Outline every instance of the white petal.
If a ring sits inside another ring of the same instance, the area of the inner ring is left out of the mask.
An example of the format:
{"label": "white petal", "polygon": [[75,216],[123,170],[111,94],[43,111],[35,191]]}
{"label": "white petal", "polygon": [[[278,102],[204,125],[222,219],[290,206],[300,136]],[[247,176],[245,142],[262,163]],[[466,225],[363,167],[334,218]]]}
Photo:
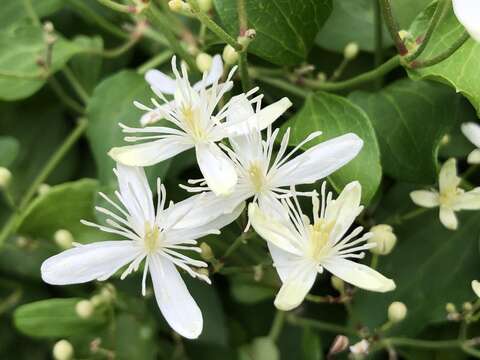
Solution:
{"label": "white petal", "polygon": [[430,191],[422,190],[416,190],[418,191],[413,191],[409,194],[411,199],[416,205],[429,208],[435,207],[439,206],[439,197],[438,193]]}
{"label": "white petal", "polygon": [[315,266],[313,264],[304,262],[294,270],[283,284],[275,299],[274,303],[277,308],[283,311],[288,311],[293,309],[300,305],[312,287],[315,281],[317,273]]}
{"label": "white petal", "polygon": [[453,0],[453,6],[455,14],[460,23],[464,26],[474,40],[480,43],[480,2],[477,0]]}
{"label": "white petal", "polygon": [[439,187],[440,193],[446,193],[455,191],[461,181],[461,178],[457,176],[456,159],[452,158],[444,163],[441,168],[439,176]]}
{"label": "white petal", "polygon": [[193,147],[192,145],[186,142],[184,138],[177,136],[171,136],[166,138],[145,143],[112,148],[108,154],[110,156],[116,161],[125,165],[134,166],[150,166],[170,158]]}
{"label": "white petal", "polygon": [[41,267],[41,274],[44,282],[54,285],[63,285],[83,283],[99,279],[105,280],[112,275],[122,267],[132,261],[141,254],[141,250],[133,241],[125,240],[123,241],[107,241],[78,246],[67,250],[44,261]]}
{"label": "white petal", "polygon": [[456,230],[458,226],[458,220],[453,209],[449,208],[450,207],[441,206],[439,215],[441,223],[448,229],[452,230]]}
{"label": "white petal", "polygon": [[249,203],[248,214],[251,224],[255,230],[262,238],[268,242],[270,242],[281,249],[295,255],[301,256],[302,252],[299,248],[299,243],[303,243],[303,239],[299,239],[300,235],[291,231],[288,227],[281,223],[277,219],[266,214],[261,211],[255,203]]}
{"label": "white petal", "polygon": [[480,164],[480,149],[475,149],[471,152],[470,152],[467,158],[467,162],[470,164]]}
{"label": "white petal", "polygon": [[239,118],[239,121],[226,123],[227,129],[229,136],[235,136],[248,134],[250,132],[255,129],[263,130],[271,124],[283,114],[292,104],[288,98],[283,98],[278,101],[265,107],[258,112],[248,118]]}
{"label": "white petal", "polygon": [[204,81],[197,82],[193,87],[194,89],[198,91],[202,87],[206,88],[219,80],[223,74],[223,64],[221,55],[217,54],[218,55],[213,56],[210,70]]}
{"label": "white petal", "polygon": [[273,261],[274,266],[282,282],[286,282],[289,276],[299,265],[304,259],[303,258],[285,251],[274,245],[270,242],[266,242],[268,247]]}
{"label": "white petal", "polygon": [[150,271],[157,303],[167,323],[179,334],[184,337],[191,339],[195,339],[201,334],[203,327],[203,319],[201,311],[193,298],[190,294],[183,280],[174,265],[169,261],[158,255],[149,256]]}
{"label": "white petal", "polygon": [[476,280],[473,280],[471,283],[472,289],[476,295],[476,296],[480,298],[480,282]]}
{"label": "white petal", "polygon": [[476,210],[480,209],[480,188],[475,188],[473,190],[459,194],[454,200],[453,209],[457,211],[458,210]]}
{"label": "white petal", "polygon": [[162,93],[167,94],[173,95],[176,90],[176,81],[169,76],[158,70],[153,69],[146,72],[145,76],[145,80],[153,87],[154,87]]}
{"label": "white petal", "polygon": [[280,167],[275,175],[275,183],[279,186],[286,186],[312,183],[329,175],[343,166],[355,157],[360,151],[364,143],[356,134],[350,133],[329,140],[312,147],[302,154],[284,164]]}
{"label": "white petal", "polygon": [[155,110],[146,112],[140,119],[140,123],[144,128],[148,125],[152,124],[164,118],[164,114],[169,112],[175,105],[174,101],[170,101],[170,102],[163,104],[159,107],[158,106]]}
{"label": "white petal", "polygon": [[480,125],[477,124],[472,122],[468,122],[461,125],[461,129],[463,133],[468,140],[478,148],[480,148]]}
{"label": "white petal", "polygon": [[229,195],[234,189],[238,179],[236,171],[233,162],[222,152],[218,146],[213,143],[208,143],[206,144],[202,144],[196,145],[196,151],[197,161],[201,171],[210,189],[217,195]]}
{"label": "white petal", "polygon": [[393,280],[387,278],[378,272],[367,266],[348,260],[338,257],[332,257],[325,260],[321,265],[335,276],[353,285],[366,290],[380,292],[387,292],[395,289],[395,284]]}

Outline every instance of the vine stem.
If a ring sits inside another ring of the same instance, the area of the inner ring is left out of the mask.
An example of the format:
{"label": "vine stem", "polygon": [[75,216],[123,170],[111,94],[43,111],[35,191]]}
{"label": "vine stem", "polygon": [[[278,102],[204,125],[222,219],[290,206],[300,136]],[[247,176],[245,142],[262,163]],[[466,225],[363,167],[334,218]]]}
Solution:
{"label": "vine stem", "polygon": [[[375,26],[374,27],[375,51],[374,60],[374,64],[375,68],[379,67],[382,63],[383,59],[383,26],[380,5],[378,0],[373,0]],[[375,79],[375,85],[377,89],[380,89],[383,81],[382,77]]]}
{"label": "vine stem", "polygon": [[115,1],[109,0],[97,0],[99,3],[115,11],[125,13],[134,13],[135,11],[135,6],[126,5],[117,3]]}
{"label": "vine stem", "polygon": [[398,34],[400,29],[398,23],[395,18],[392,10],[390,0],[379,0],[380,7],[382,11],[385,22],[399,54],[403,56],[407,54],[408,51],[403,41]]}
{"label": "vine stem", "polygon": [[266,76],[259,75],[255,77],[262,82],[271,85],[300,97],[305,98],[309,95],[308,91],[301,88],[284,80],[278,78],[274,78]]}
{"label": "vine stem", "polygon": [[11,233],[15,231],[22,217],[27,206],[35,194],[40,184],[44,182],[59,163],[86,130],[88,122],[86,118],[80,118],[75,128],[50,158],[31,184],[24,195],[21,199],[18,206],[18,210],[12,214],[4,226],[0,234],[0,245],[2,245]]}
{"label": "vine stem", "polygon": [[68,107],[79,114],[83,114],[85,110],[84,109],[76,100],[72,98],[67,94],[66,93],[60,84],[55,78],[53,75],[52,77],[48,78],[48,83],[56,95],[64,105]]}
{"label": "vine stem", "polygon": [[[250,80],[248,68],[247,54],[246,47],[244,47],[243,51],[239,52],[239,69],[242,87],[242,91],[246,92],[251,89],[252,85]],[[248,25],[247,12],[246,14],[245,0],[237,0],[237,12],[239,20],[239,34],[243,35],[247,29]]]}
{"label": "vine stem", "polygon": [[284,311],[278,310],[277,309],[270,331],[268,337],[274,342],[276,342],[282,330],[285,321],[285,317],[286,313]]}
{"label": "vine stem", "polygon": [[310,327],[320,330],[330,332],[336,334],[344,334],[357,335],[357,333],[352,329],[342,326],[317,320],[299,317],[295,315],[289,314],[286,318],[288,323],[295,326]]}
{"label": "vine stem", "polygon": [[87,104],[90,98],[89,94],[87,92],[78,80],[71,69],[67,66],[66,65],[62,71],[65,76],[69,82],[70,84],[84,104]]}
{"label": "vine stem", "polygon": [[144,63],[137,68],[137,72],[140,74],[144,74],[145,73],[149,70],[156,67],[161,65],[172,57],[172,53],[170,50],[166,50],[162,52],[161,52]]}

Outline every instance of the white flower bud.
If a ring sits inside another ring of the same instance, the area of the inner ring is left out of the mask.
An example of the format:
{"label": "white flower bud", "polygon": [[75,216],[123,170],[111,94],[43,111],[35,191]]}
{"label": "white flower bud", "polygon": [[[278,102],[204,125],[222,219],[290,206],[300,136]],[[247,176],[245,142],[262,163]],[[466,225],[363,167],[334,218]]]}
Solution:
{"label": "white flower bud", "polygon": [[95,307],[97,307],[101,305],[104,301],[102,295],[99,294],[92,296],[90,299],[91,304]]}
{"label": "white flower bud", "polygon": [[359,48],[358,44],[354,42],[351,42],[347,44],[344,49],[344,55],[345,59],[350,60],[352,60],[357,57],[357,56],[359,52]]}
{"label": "white flower bud", "polygon": [[111,284],[106,284],[102,289],[100,293],[100,297],[101,296],[103,300],[102,302],[109,303],[116,299],[116,291],[115,287]]}
{"label": "white flower bud", "polygon": [[331,280],[331,284],[334,289],[341,293],[344,291],[344,285],[345,287],[344,281],[336,276],[333,275],[330,280]]}
{"label": "white flower bud", "polygon": [[10,170],[4,167],[0,167],[0,188],[7,188],[11,180],[12,176]]}
{"label": "white flower bud", "polygon": [[199,53],[196,58],[196,64],[198,68],[202,73],[205,72],[209,71],[212,65],[212,56],[208,54],[204,53]]}
{"label": "white flower bud", "polygon": [[67,249],[71,248],[74,241],[74,237],[73,236],[68,230],[64,229],[60,229],[55,232],[54,236],[54,240],[57,245],[61,248],[63,249]]}
{"label": "white flower bud", "polygon": [[250,43],[251,41],[255,39],[256,35],[256,31],[253,29],[247,29],[243,35],[244,36],[240,36],[237,38],[237,42],[241,45],[245,47],[247,47]]}
{"label": "white flower bud", "polygon": [[201,252],[201,256],[205,261],[209,261],[215,258],[213,252],[211,248],[207,243],[203,242],[200,245]]}
{"label": "white flower bud", "polygon": [[396,235],[393,232],[393,228],[390,226],[385,224],[381,224],[371,227],[370,231],[373,235],[368,240],[369,243],[377,243],[376,247],[371,248],[370,251],[375,254],[380,255],[388,255],[393,249],[397,241]]}
{"label": "white flower bud", "polygon": [[448,314],[449,313],[455,313],[456,311],[456,306],[452,303],[447,303],[445,308]]}
{"label": "white flower bud", "polygon": [[225,63],[229,65],[232,65],[238,62],[239,55],[234,48],[230,45],[226,45],[224,48],[222,56]]}
{"label": "white flower bud", "polygon": [[83,319],[87,319],[87,318],[91,317],[94,312],[94,306],[92,302],[88,300],[81,300],[76,304],[75,309],[76,312],[79,317]]}
{"label": "white flower bud", "polygon": [[327,79],[327,75],[323,72],[319,72],[317,75],[317,80],[320,82],[325,82]]}
{"label": "white flower bud", "polygon": [[190,8],[189,4],[181,0],[172,0],[168,2],[169,8],[174,12],[185,12],[190,10]]}
{"label": "white flower bud", "polygon": [[328,355],[330,355],[326,358],[329,358],[346,350],[349,344],[349,340],[346,336],[342,335],[337,335],[334,340],[329,350]]}
{"label": "white flower bud", "polygon": [[74,352],[74,351],[73,347],[69,341],[65,340],[61,340],[54,344],[52,353],[55,360],[68,360],[72,359]]}
{"label": "white flower bud", "polygon": [[399,36],[402,41],[404,41],[410,39],[412,37],[411,33],[405,30],[400,30],[398,33]]}
{"label": "white flower bud", "polygon": [[39,185],[37,191],[40,196],[45,195],[49,190],[50,192],[51,187],[50,185],[43,183]]}
{"label": "white flower bud", "polygon": [[197,0],[199,7],[203,12],[209,12],[212,8],[212,0]]}
{"label": "white flower bud", "polygon": [[466,312],[470,312],[473,308],[473,306],[471,302],[464,302],[462,306],[463,310]]}
{"label": "white flower bud", "polygon": [[401,302],[398,301],[392,302],[388,308],[388,320],[394,323],[397,323],[405,319],[405,318],[407,314],[407,308],[405,304]]}
{"label": "white flower bud", "polygon": [[480,298],[480,282],[476,280],[473,280],[471,284],[472,289],[476,295],[476,296]]}
{"label": "white flower bud", "polygon": [[368,354],[369,346],[369,342],[364,339],[349,347],[350,351],[355,357],[356,358],[362,358],[363,356]]}

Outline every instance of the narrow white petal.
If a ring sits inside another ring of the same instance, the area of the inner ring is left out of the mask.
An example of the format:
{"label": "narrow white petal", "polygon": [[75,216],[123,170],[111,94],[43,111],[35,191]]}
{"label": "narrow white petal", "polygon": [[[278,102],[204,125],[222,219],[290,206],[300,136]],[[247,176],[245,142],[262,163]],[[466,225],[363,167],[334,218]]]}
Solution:
{"label": "narrow white petal", "polygon": [[477,124],[472,122],[468,122],[461,125],[461,129],[463,133],[468,140],[478,148],[480,148],[480,125]]}
{"label": "narrow white petal", "polygon": [[150,86],[154,87],[162,93],[167,94],[173,95],[176,90],[176,81],[169,76],[158,70],[153,69],[146,72],[145,76],[145,80],[150,84]]}
{"label": "narrow white petal", "polygon": [[480,298],[480,282],[476,280],[473,280],[471,283],[472,289],[476,295],[476,296]]}
{"label": "narrow white petal", "polygon": [[473,190],[459,194],[454,200],[453,209],[457,211],[460,210],[476,210],[480,209],[480,188],[475,188]]}
{"label": "narrow white petal", "polygon": [[471,152],[470,152],[467,158],[467,162],[470,164],[480,164],[480,149],[475,149]]}
{"label": "narrow white petal", "polygon": [[236,171],[233,163],[217,145],[213,143],[202,144],[196,145],[196,153],[198,165],[210,189],[217,195],[229,195],[234,189],[238,179]]}
{"label": "narrow white petal", "polygon": [[277,308],[283,311],[288,311],[293,309],[300,305],[312,287],[316,279],[317,271],[314,265],[309,263],[302,263],[292,272],[283,284],[275,299],[274,303]]}
{"label": "narrow white petal", "polygon": [[275,176],[275,183],[279,186],[286,186],[312,183],[329,175],[343,166],[358,155],[364,143],[356,134],[350,133],[329,140],[312,147],[302,154],[287,162],[279,168]]}
{"label": "narrow white petal", "polygon": [[190,294],[184,282],[175,266],[168,260],[158,255],[154,255],[149,257],[150,272],[153,284],[155,295],[159,308],[168,324],[179,334],[184,337],[191,339],[198,338],[202,331],[203,327],[203,319],[201,311],[193,298]]}
{"label": "narrow white petal", "polygon": [[435,192],[423,190],[416,190],[418,191],[413,191],[409,194],[411,199],[416,205],[429,208],[435,207],[439,206],[439,194]]}
{"label": "narrow white petal", "polygon": [[453,0],[453,4],[454,12],[458,20],[465,28],[471,36],[475,41],[480,42],[480,2],[477,0]]}
{"label": "narrow white petal", "polygon": [[197,82],[193,87],[195,90],[199,90],[202,86],[206,88],[219,80],[223,74],[223,64],[221,55],[218,54],[212,57],[212,64],[207,76],[206,77],[204,81]]}
{"label": "narrow white petal", "polygon": [[444,206],[440,206],[440,210],[439,215],[441,223],[448,229],[451,230],[456,230],[458,226],[458,220],[453,209]]}
{"label": "narrow white petal", "polygon": [[452,158],[444,163],[441,168],[439,176],[439,187],[440,193],[446,193],[457,190],[456,189],[461,182],[461,178],[457,176],[456,159]]}
{"label": "narrow white petal", "polygon": [[380,292],[387,292],[395,289],[395,284],[393,280],[387,278],[378,272],[367,266],[348,260],[338,257],[331,257],[322,262],[322,266],[334,275],[353,285],[366,290]]}
{"label": "narrow white petal", "polygon": [[107,241],[78,246],[67,250],[44,261],[41,267],[41,275],[44,282],[54,285],[63,285],[84,283],[98,279],[106,280],[106,277],[111,276],[122,267],[137,258],[141,253],[141,249],[135,245],[134,241],[125,240],[123,241]]}
{"label": "narrow white petal", "polygon": [[246,120],[254,115],[254,110],[250,102],[245,94],[241,94],[232,97],[229,102],[228,109],[229,109],[227,117],[227,124],[238,124]]}
{"label": "narrow white petal", "polygon": [[274,245],[270,242],[266,242],[268,247],[273,261],[274,266],[282,282],[286,282],[289,276],[300,263],[304,260],[303,257],[297,256],[285,251]]}
{"label": "narrow white petal", "polygon": [[134,166],[150,166],[170,158],[193,147],[191,144],[186,143],[182,137],[172,136],[166,138],[145,143],[112,148],[108,154],[110,156],[116,161],[125,165]]}

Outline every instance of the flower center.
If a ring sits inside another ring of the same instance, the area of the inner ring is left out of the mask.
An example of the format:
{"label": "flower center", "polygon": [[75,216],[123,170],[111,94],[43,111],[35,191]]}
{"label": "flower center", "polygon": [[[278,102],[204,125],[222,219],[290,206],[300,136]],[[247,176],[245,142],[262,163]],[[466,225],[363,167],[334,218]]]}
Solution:
{"label": "flower center", "polygon": [[264,185],[265,179],[264,173],[262,168],[258,162],[255,162],[250,165],[248,172],[252,186],[257,193],[262,191]]}
{"label": "flower center", "polygon": [[310,244],[309,251],[309,255],[314,261],[318,262],[325,256],[330,249],[328,245],[329,238],[335,222],[328,222],[324,219],[320,218],[313,225],[309,225]]}
{"label": "flower center", "polygon": [[451,206],[453,203],[458,194],[458,193],[457,189],[451,189],[451,190],[439,193],[439,203],[444,206]]}
{"label": "flower center", "polygon": [[186,104],[181,108],[181,112],[183,117],[183,121],[193,138],[199,141],[206,139],[206,134],[200,123],[200,118],[198,110],[194,109],[190,104]]}
{"label": "flower center", "polygon": [[148,222],[144,224],[146,225],[145,226],[144,245],[146,252],[150,254],[156,252],[157,249],[161,247],[163,235],[160,230],[157,226],[153,226],[153,228]]}

